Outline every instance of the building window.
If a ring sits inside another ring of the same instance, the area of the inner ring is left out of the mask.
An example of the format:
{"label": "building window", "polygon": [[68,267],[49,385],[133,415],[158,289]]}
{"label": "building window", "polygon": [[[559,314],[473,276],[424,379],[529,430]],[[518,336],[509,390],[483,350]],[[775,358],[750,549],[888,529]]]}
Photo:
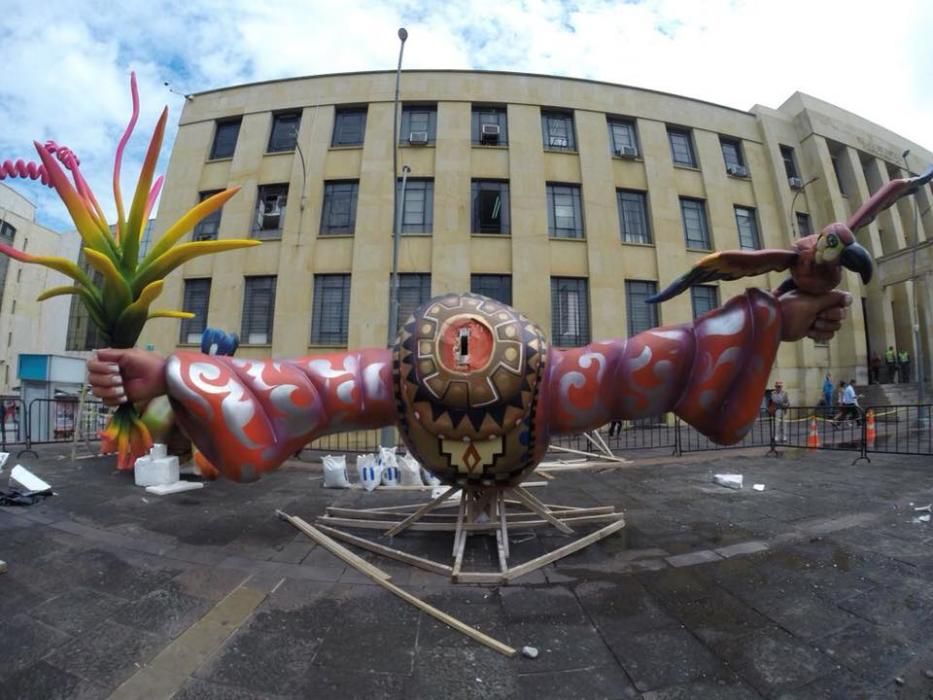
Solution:
{"label": "building window", "polygon": [[550,237],[563,238],[583,238],[584,234],[580,186],[548,183],[547,188],[547,196],[549,231]]}
{"label": "building window", "polygon": [[281,238],[288,192],[288,184],[277,184],[273,185],[259,185],[256,214],[256,218],[253,229],[253,237],[263,239]]}
{"label": "building window", "polygon": [[366,124],[367,112],[365,108],[354,108],[352,109],[337,109],[335,116],[335,122],[332,142],[332,146],[358,146],[363,144]]}
{"label": "building window", "polygon": [[799,173],[795,160],[794,149],[788,146],[780,145],[780,153],[784,164],[786,176],[789,178],[799,178]]}
{"label": "building window", "polygon": [[241,118],[218,121],[215,124],[215,131],[214,138],[210,154],[210,159],[217,159],[232,158],[234,154],[241,123]]}
{"label": "building window", "polygon": [[314,276],[314,293],[311,332],[311,344],[317,345],[346,346],[348,339],[350,288],[350,274],[324,274]]}
{"label": "building window", "polygon": [[403,143],[417,145],[434,144],[436,137],[436,121],[437,113],[436,106],[412,106],[403,106],[399,141]]}
{"label": "building window", "polygon": [[[5,221],[0,220],[0,242],[10,246],[14,245],[16,229],[13,225]],[[0,304],[2,304],[4,290],[10,263],[10,257],[0,254]],[[19,275],[20,269],[17,274],[17,281],[19,281]]]}
{"label": "building window", "polygon": [[813,234],[811,222],[811,218],[808,213],[800,212],[796,212],[796,219],[798,236],[802,237]]}
{"label": "building window", "polygon": [[507,112],[505,107],[481,106],[473,106],[471,120],[471,139],[473,145],[508,145]]}
{"label": "building window", "polygon": [[610,146],[614,155],[624,157],[638,157],[638,150],[635,126],[634,121],[615,118],[607,118],[609,132]]}
{"label": "building window", "polygon": [[[222,211],[223,206],[214,211],[199,222],[195,227],[193,231],[192,239],[196,241],[210,240],[214,240],[218,238]],[[220,190],[199,192],[199,201],[202,202],[214,195],[220,192]]]}
{"label": "building window", "polygon": [[510,234],[509,210],[509,186],[508,182],[490,180],[472,180],[472,233]]}
{"label": "building window", "polygon": [[672,156],[673,164],[696,168],[697,164],[694,152],[691,133],[689,130],[668,127],[668,133]]}
{"label": "building window", "polygon": [[657,283],[652,281],[625,280],[625,284],[628,336],[632,337],[644,331],[659,326],[658,305],[646,303],[647,299],[657,293]]}
{"label": "building window", "polygon": [[273,324],[276,290],[276,276],[271,276],[245,277],[243,311],[241,329],[241,341],[246,344],[253,345],[268,345],[272,343]]}
{"label": "building window", "polygon": [[746,207],[736,206],[734,208],[739,238],[740,246],[743,249],[749,249],[756,250],[761,248],[761,244],[758,227],[756,213],[755,209]]}
{"label": "building window", "polygon": [[358,180],[348,181],[332,181],[324,183],[324,194],[320,235],[338,235],[345,234],[349,235],[355,233],[355,222],[358,194]]}
{"label": "building window", "polygon": [[399,279],[398,300],[398,315],[399,329],[405,323],[418,307],[430,300],[431,296],[431,274],[407,273],[398,275]]}
{"label": "building window", "polygon": [[578,347],[590,343],[588,285],[588,280],[584,278],[551,277],[552,341],[556,347]]}
{"label": "building window", "polygon": [[727,173],[734,176],[743,177],[747,177],[748,173],[744,160],[741,145],[738,140],[720,137],[721,149]]}
{"label": "building window", "polygon": [[496,300],[508,305],[512,305],[512,287],[510,275],[490,274],[475,274],[471,276],[471,292],[485,296]]}
{"label": "building window", "polygon": [[[431,233],[433,226],[433,180],[427,179],[413,179],[409,178],[406,183],[404,200],[401,204],[402,208],[402,222],[401,233]],[[401,191],[401,178],[398,182],[399,192]]]}
{"label": "building window", "polygon": [[617,199],[621,229],[622,242],[627,243],[652,244],[651,234],[648,223],[647,208],[647,197],[645,192],[619,189],[617,193]]}
{"label": "building window", "polygon": [[194,318],[182,319],[179,343],[196,345],[201,342],[202,335],[207,326],[207,318],[211,285],[211,278],[204,278],[200,279],[184,279],[184,287],[183,310],[195,314]]}
{"label": "building window", "polygon": [[[88,310],[82,301],[77,296],[72,296],[66,340],[66,350],[79,351],[85,351],[108,346],[110,342],[91,319]],[[91,267],[87,261],[85,253],[82,249],[78,255],[77,264],[88,276],[95,287],[100,288],[104,285],[103,274]]]}
{"label": "building window", "polygon": [[544,150],[576,150],[573,117],[573,113],[558,111],[542,111],[541,115]]}
{"label": "building window", "polygon": [[273,115],[273,122],[267,152],[271,153],[291,151],[294,150],[297,142],[298,132],[301,115],[298,111]]}
{"label": "building window", "polygon": [[719,305],[719,290],[717,286],[713,285],[696,285],[691,288],[691,296],[693,315],[694,319],[711,310],[716,309]]}
{"label": "building window", "polygon": [[686,247],[691,249],[710,250],[711,245],[704,201],[696,199],[681,197],[680,200]]}

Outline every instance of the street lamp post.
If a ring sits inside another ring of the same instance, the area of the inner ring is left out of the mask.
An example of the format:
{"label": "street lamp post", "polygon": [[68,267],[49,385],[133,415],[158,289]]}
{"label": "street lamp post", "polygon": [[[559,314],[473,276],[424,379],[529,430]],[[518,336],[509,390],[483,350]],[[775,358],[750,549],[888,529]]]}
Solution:
{"label": "street lamp post", "polygon": [[[925,399],[925,369],[922,342],[920,335],[920,310],[918,305],[917,272],[917,256],[919,245],[919,205],[914,194],[914,212],[911,266],[911,280],[913,284],[913,303],[912,307],[913,317],[913,332],[918,388],[918,422],[923,424],[927,421],[926,411],[924,407]],[[907,157],[910,153],[910,149],[906,149],[902,154],[905,167],[905,176],[910,178],[910,170]]]}
{"label": "street lamp post", "polygon": [[[392,182],[394,196],[393,203],[393,252],[389,299],[387,339],[387,347],[392,347],[395,341],[398,324],[398,256],[400,240],[401,218],[401,204],[403,200],[407,174],[411,170],[404,166],[401,191],[397,184],[398,172],[398,130],[400,83],[400,76],[405,43],[408,37],[407,30],[403,27],[397,31],[400,43],[394,95],[392,145],[393,163]],[[381,434],[381,443],[386,446],[395,443],[394,428],[384,427]]]}

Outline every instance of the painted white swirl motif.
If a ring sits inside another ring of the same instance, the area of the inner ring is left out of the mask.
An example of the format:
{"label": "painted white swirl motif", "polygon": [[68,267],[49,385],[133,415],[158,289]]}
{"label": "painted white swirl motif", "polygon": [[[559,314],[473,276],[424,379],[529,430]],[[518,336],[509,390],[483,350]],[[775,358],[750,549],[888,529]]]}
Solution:
{"label": "painted white swirl motif", "polygon": [[188,368],[188,379],[194,387],[206,394],[217,395],[226,394],[221,402],[221,409],[225,424],[231,429],[239,442],[248,449],[255,449],[260,446],[246,435],[245,428],[253,420],[255,413],[252,397],[248,396],[244,387],[232,376],[224,385],[217,385],[208,382],[220,378],[221,372],[219,366],[206,362],[192,362]]}

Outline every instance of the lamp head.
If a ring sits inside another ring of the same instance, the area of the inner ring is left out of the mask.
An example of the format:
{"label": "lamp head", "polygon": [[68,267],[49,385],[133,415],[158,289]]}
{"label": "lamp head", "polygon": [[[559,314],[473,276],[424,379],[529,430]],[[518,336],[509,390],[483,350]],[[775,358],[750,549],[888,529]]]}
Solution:
{"label": "lamp head", "polygon": [[408,37],[408,33],[406,29],[403,27],[398,29],[398,36],[401,41],[404,42],[406,41]]}

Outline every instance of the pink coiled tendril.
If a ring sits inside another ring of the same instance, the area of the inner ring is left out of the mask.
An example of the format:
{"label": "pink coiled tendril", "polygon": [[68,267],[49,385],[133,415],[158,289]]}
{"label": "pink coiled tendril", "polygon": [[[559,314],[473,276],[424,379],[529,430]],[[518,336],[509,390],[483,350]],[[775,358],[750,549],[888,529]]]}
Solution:
{"label": "pink coiled tendril", "polygon": [[[27,178],[33,180],[40,180],[43,185],[53,187],[44,165],[35,162],[18,159],[16,161],[8,160],[0,162],[0,180],[11,178]],[[68,147],[58,145],[55,141],[49,140],[43,146],[48,153],[55,155],[65,168],[73,173],[78,173],[79,159]]]}

